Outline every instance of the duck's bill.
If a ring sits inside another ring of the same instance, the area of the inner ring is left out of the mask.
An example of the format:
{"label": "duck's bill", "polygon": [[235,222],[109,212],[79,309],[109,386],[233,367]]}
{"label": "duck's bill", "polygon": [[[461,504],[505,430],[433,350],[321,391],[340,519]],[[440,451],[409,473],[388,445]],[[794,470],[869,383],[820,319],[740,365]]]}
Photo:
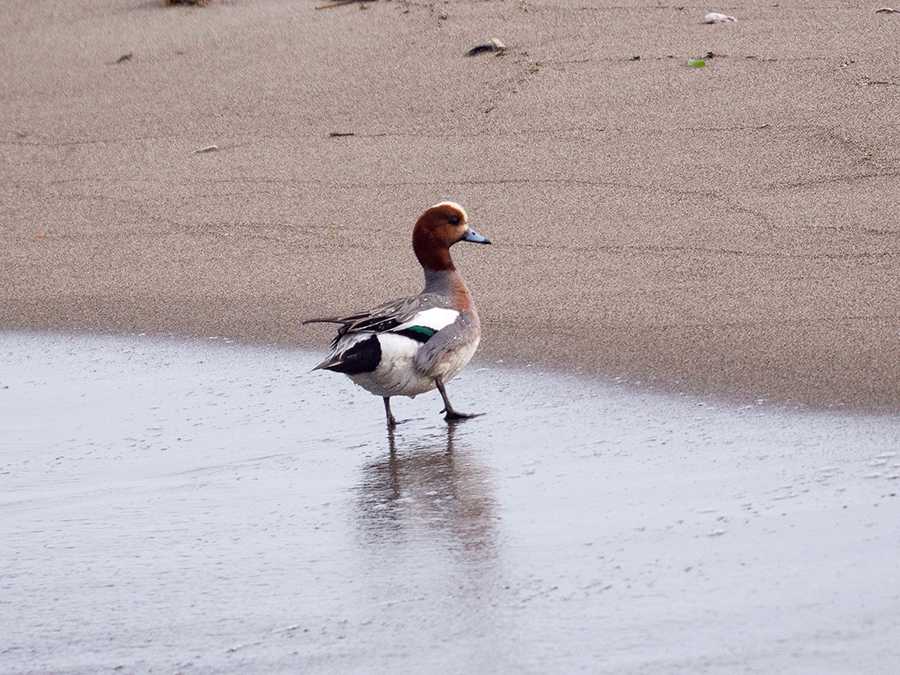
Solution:
{"label": "duck's bill", "polygon": [[490,239],[480,234],[472,228],[468,228],[462,239],[464,241],[481,244],[491,244]]}

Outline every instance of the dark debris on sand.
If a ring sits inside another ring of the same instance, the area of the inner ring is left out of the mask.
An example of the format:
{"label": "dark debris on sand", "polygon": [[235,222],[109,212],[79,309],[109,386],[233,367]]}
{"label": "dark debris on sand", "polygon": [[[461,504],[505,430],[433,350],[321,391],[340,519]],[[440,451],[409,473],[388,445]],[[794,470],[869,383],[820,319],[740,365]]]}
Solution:
{"label": "dark debris on sand", "polygon": [[375,2],[377,0],[333,0],[322,5],[318,5],[314,8],[317,10],[328,9],[354,4],[359,4],[361,9],[365,9],[366,2],[367,3]]}

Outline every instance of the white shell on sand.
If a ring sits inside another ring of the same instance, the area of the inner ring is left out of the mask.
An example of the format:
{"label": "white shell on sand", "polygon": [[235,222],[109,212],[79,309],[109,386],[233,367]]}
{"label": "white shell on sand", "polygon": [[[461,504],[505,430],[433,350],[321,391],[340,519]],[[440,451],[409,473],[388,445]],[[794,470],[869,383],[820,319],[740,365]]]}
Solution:
{"label": "white shell on sand", "polygon": [[707,24],[727,23],[738,22],[736,17],[716,12],[708,12],[705,16],[703,22]]}

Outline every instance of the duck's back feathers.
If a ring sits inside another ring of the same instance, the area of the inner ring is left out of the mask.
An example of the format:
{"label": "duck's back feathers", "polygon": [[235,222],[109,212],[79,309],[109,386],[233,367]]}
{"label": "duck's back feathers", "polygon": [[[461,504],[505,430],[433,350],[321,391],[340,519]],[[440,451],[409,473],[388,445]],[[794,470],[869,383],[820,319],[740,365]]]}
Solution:
{"label": "duck's back feathers", "polygon": [[[341,317],[307,319],[302,324],[319,323],[332,323],[341,325],[332,343],[332,349],[336,348],[343,336],[358,333],[367,333],[400,332],[420,325],[433,333],[454,321],[459,312],[446,307],[446,300],[442,295],[426,293],[388,302],[373,309]],[[422,319],[418,320],[416,315],[421,315]],[[412,339],[420,339],[411,334]],[[420,338],[425,333],[419,333]]]}

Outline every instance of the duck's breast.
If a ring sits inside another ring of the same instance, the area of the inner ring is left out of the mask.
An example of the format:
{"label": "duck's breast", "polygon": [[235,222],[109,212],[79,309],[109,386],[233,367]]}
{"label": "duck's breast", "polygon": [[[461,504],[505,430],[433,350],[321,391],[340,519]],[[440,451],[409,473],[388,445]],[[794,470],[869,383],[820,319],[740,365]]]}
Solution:
{"label": "duck's breast", "polygon": [[454,348],[447,351],[436,363],[436,367],[433,371],[436,377],[440,377],[443,382],[448,382],[460,372],[470,361],[477,349],[480,339],[476,336],[474,339],[466,340]]}
{"label": "duck's breast", "polygon": [[474,310],[461,313],[454,322],[437,332],[422,348],[415,356],[417,370],[433,378],[441,378],[445,383],[459,373],[472,358],[480,342],[480,324],[477,314]]}

